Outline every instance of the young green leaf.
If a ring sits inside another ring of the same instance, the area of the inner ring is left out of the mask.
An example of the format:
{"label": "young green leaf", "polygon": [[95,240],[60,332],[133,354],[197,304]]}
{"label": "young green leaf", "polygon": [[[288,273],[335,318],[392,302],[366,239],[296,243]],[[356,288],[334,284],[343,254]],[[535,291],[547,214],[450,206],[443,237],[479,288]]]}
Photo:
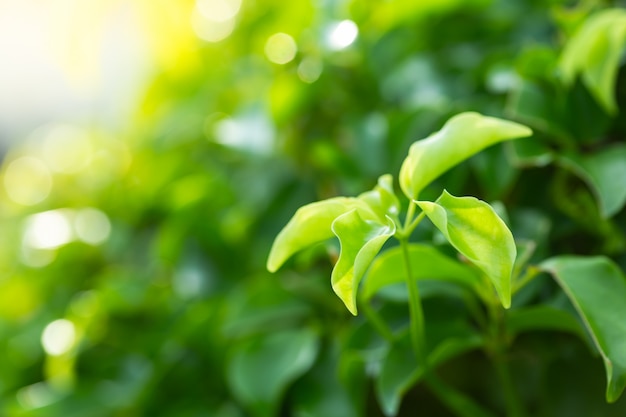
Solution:
{"label": "young green leaf", "polygon": [[276,415],[280,399],[287,386],[297,378],[310,369],[314,362],[319,348],[316,332],[306,328],[265,334],[236,346],[227,370],[228,382],[233,393],[238,400],[249,408],[254,416],[263,417],[271,417]]}
{"label": "young green leaf", "polygon": [[512,122],[492,117],[488,117],[474,112],[466,112],[453,117],[445,124],[441,130],[422,140],[415,142],[409,150],[409,154],[403,163],[400,172],[400,185],[405,195],[411,199],[416,199],[421,190],[446,171],[485,148],[501,141],[532,135],[532,131],[528,127]]}
{"label": "young green leaf", "polygon": [[393,179],[390,174],[386,174],[378,178],[378,182],[374,189],[359,195],[359,199],[367,203],[374,212],[379,215],[379,218],[383,221],[385,221],[385,215],[396,216],[399,214],[400,204],[398,199],[393,190]]}
{"label": "young green leaf", "polygon": [[588,184],[597,200],[601,215],[606,218],[610,217],[618,212],[623,207],[626,202],[626,188],[621,181],[617,181],[618,178],[626,178],[626,145],[621,144],[603,150],[595,154],[582,156],[572,155],[559,157],[558,162],[565,167],[571,170]]}
{"label": "young green leaf", "polygon": [[[414,278],[418,280],[437,280],[450,282],[464,286],[475,291],[480,289],[481,282],[479,277],[472,268],[442,254],[432,246],[417,244],[410,244],[408,250]],[[386,251],[374,260],[367,274],[361,293],[364,300],[368,300],[376,294],[383,287],[397,283],[404,283],[406,271],[403,259],[403,250],[399,247],[394,247]]]}
{"label": "young green leaf", "polygon": [[350,210],[360,208],[363,215],[369,219],[376,218],[375,214],[371,212],[368,205],[363,201],[355,198],[343,197],[336,197],[305,205],[298,209],[293,217],[277,236],[272,246],[267,263],[267,269],[271,272],[275,272],[290,257],[295,253],[312,245],[330,238],[333,236],[331,228],[332,223],[336,218]]}
{"label": "young green leaf", "polygon": [[626,11],[621,9],[609,9],[597,13],[589,18],[567,43],[561,56],[559,66],[564,82],[568,85],[573,84],[578,74],[582,74],[583,81],[597,101],[611,114],[617,113],[617,106],[614,96],[615,86],[622,52],[626,42]]}
{"label": "young green leaf", "polygon": [[516,256],[516,247],[512,234],[506,225],[489,204],[472,197],[454,197],[444,190],[442,194],[435,202],[421,201],[416,202],[433,223],[456,249],[484,272],[493,284],[503,306],[509,309],[511,301],[511,275]]}
{"label": "young green leaf", "polygon": [[357,315],[356,296],[359,283],[371,263],[389,237],[395,233],[395,225],[391,219],[387,218],[387,224],[382,224],[375,221],[363,219],[358,210],[354,209],[337,218],[332,224],[332,231],[339,238],[341,245],[341,250],[339,258],[332,272],[331,280],[333,289],[353,315]]}
{"label": "young green leaf", "polygon": [[603,358],[607,377],[606,399],[609,403],[617,400],[626,386],[626,279],[618,267],[611,261],[604,257],[591,257],[561,256],[548,259],[540,264],[540,268],[551,274],[563,289],[579,313]]}

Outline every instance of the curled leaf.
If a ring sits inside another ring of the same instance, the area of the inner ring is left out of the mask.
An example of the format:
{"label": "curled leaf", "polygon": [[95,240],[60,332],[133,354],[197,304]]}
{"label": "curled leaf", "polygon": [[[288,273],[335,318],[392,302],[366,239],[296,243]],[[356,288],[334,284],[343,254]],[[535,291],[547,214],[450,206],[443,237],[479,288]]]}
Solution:
{"label": "curled leaf", "polygon": [[577,310],[590,334],[604,361],[607,379],[606,401],[611,402],[617,401],[626,386],[626,279],[618,267],[606,257],[593,257],[561,256],[548,259],[541,264],[540,268],[552,275],[565,292]]}
{"label": "curled leaf", "polygon": [[409,154],[402,164],[399,178],[401,187],[405,195],[412,199],[416,199],[420,191],[442,174],[459,163],[489,146],[502,141],[531,135],[532,131],[526,126],[501,119],[486,116],[473,112],[466,112],[453,117],[445,124],[441,130],[422,140],[417,141],[410,147]]}
{"label": "curled leaf", "polygon": [[601,215],[605,218],[608,218],[620,211],[626,202],[626,189],[621,181],[617,181],[618,178],[626,178],[626,145],[620,144],[615,146],[602,150],[594,154],[581,156],[577,155],[562,156],[557,160],[560,164],[569,169],[586,182],[592,191],[598,204]]}
{"label": "curled leaf", "polygon": [[512,234],[502,219],[498,216],[490,205],[485,202],[472,197],[454,197],[444,190],[442,194],[435,202],[421,201],[416,202],[433,223],[443,234],[450,243],[454,247],[485,274],[493,284],[503,306],[509,309],[511,301],[511,275],[516,256],[516,247]]}
{"label": "curled leaf", "polygon": [[623,49],[626,44],[626,12],[622,9],[610,9],[596,13],[584,22],[582,26],[569,41],[565,47],[560,59],[559,66],[563,80],[568,85],[572,85],[578,74],[582,74],[582,79],[596,100],[611,114],[617,113],[617,106],[614,95],[618,69]]}
{"label": "curled leaf", "polygon": [[371,263],[389,237],[395,233],[395,225],[391,219],[387,218],[387,224],[382,224],[376,221],[364,219],[356,208],[336,218],[332,225],[332,231],[339,238],[341,245],[341,250],[339,258],[332,272],[331,280],[333,289],[353,315],[357,315],[356,296],[359,283]]}
{"label": "curled leaf", "polygon": [[384,221],[385,216],[389,215],[394,216],[399,214],[400,208],[400,204],[398,199],[393,190],[393,179],[390,174],[386,174],[378,178],[378,182],[373,190],[361,194],[358,198],[367,203],[372,210]]}
{"label": "curled leaf", "polygon": [[298,209],[293,217],[277,236],[272,246],[267,263],[267,269],[271,272],[277,271],[287,259],[297,252],[319,242],[329,239],[333,236],[331,228],[332,223],[336,218],[350,210],[359,207],[367,218],[376,218],[365,202],[355,198],[343,197],[336,197],[305,205]]}

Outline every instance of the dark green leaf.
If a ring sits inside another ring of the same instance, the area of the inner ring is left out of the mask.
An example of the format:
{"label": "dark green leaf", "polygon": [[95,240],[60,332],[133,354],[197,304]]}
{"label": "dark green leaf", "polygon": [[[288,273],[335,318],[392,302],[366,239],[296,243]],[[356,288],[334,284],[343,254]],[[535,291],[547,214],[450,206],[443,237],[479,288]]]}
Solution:
{"label": "dark green leaf", "polygon": [[578,311],[603,358],[606,370],[607,380],[606,398],[609,403],[617,400],[626,386],[626,279],[620,269],[611,261],[604,257],[588,257],[562,256],[548,259],[539,266],[551,274],[564,290]]}
{"label": "dark green leaf", "polygon": [[235,347],[231,360],[228,366],[228,382],[233,393],[239,401],[247,406],[254,415],[260,417],[270,417],[274,416],[278,408],[281,397],[287,386],[311,367],[317,355],[318,347],[318,342],[316,333],[308,329],[298,329],[266,334],[260,337],[249,340]]}
{"label": "dark green leaf", "polygon": [[570,169],[577,175],[585,181],[591,189],[598,203],[601,215],[606,218],[610,217],[620,211],[626,202],[626,188],[620,179],[626,178],[626,145],[621,144],[603,150],[594,154],[582,156],[572,155],[559,157],[559,162],[564,166]]}

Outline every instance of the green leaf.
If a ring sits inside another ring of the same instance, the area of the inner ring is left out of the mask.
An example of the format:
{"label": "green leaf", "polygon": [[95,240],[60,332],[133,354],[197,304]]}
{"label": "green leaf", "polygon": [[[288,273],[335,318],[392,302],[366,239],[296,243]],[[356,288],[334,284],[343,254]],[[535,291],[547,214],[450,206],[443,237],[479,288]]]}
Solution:
{"label": "green leaf", "polygon": [[311,370],[296,383],[291,391],[294,395],[289,397],[293,400],[292,415],[301,417],[314,416],[328,416],[357,417],[361,415],[360,405],[365,402],[366,384],[366,377],[364,372],[352,373],[349,383],[360,389],[358,402],[354,401],[349,390],[354,386],[345,384],[339,374],[338,370],[341,366],[341,347],[335,344],[330,348],[324,349],[320,352],[320,356]]}
{"label": "green leaf", "polygon": [[409,154],[403,163],[400,172],[400,184],[405,196],[415,200],[421,190],[446,171],[485,148],[501,141],[532,135],[532,131],[525,126],[512,122],[471,112],[466,112],[453,117],[445,124],[441,130],[422,140],[415,142],[409,150]]}
{"label": "green leaf", "polygon": [[403,396],[417,381],[423,374],[424,370],[418,363],[409,337],[406,331],[405,336],[396,341],[391,347],[387,355],[383,361],[380,373],[376,380],[376,390],[380,405],[386,416],[393,416],[397,413]]}
{"label": "green leaf", "polygon": [[[522,122],[526,123],[541,132],[567,140],[569,136],[568,132],[562,127],[564,123],[563,120],[564,106],[558,96],[560,92],[548,85],[542,85],[525,80],[522,80],[519,84],[509,98],[507,105],[507,114]],[[528,141],[514,141],[516,146],[523,146]],[[543,142],[539,142],[541,148],[546,148]]]}
{"label": "green leaf", "polygon": [[278,332],[264,335],[245,342],[235,348],[230,362],[228,366],[228,381],[231,389],[237,400],[249,408],[256,417],[272,417],[276,414],[281,396],[289,384],[310,369],[317,355],[318,349],[318,339],[316,333],[309,329],[299,329]]}
{"label": "green leaf", "polygon": [[516,247],[512,234],[506,225],[489,204],[472,197],[454,197],[444,190],[441,196],[434,202],[420,201],[416,202],[433,223],[456,249],[484,272],[494,285],[501,302],[505,308],[509,308],[511,301],[511,275],[516,256]]}
{"label": "green leaf", "polygon": [[368,204],[369,206],[379,217],[379,218],[384,221],[386,215],[395,216],[399,215],[400,204],[398,199],[393,190],[393,178],[390,174],[386,174],[380,177],[379,177],[377,185],[373,190],[361,194],[358,198]]}
{"label": "green leaf", "polygon": [[[424,368],[418,364],[410,339],[407,331],[403,336],[394,342],[383,361],[380,373],[376,380],[376,392],[383,412],[388,416],[392,416],[397,413],[404,395],[424,374]],[[428,366],[434,368],[451,359],[466,352],[479,347],[483,344],[483,339],[465,324],[457,320],[449,321],[436,320],[436,323],[427,323],[427,339],[434,339],[432,332],[445,333],[446,337],[435,342],[427,357]]]}
{"label": "green leaf", "polygon": [[290,257],[295,253],[312,245],[330,238],[333,236],[331,228],[332,223],[336,218],[350,210],[359,207],[366,218],[376,218],[364,201],[355,198],[343,197],[337,197],[305,205],[298,209],[293,217],[277,236],[272,246],[267,263],[267,269],[271,272],[275,272]]}
{"label": "green leaf", "polygon": [[558,331],[571,333],[579,336],[583,339],[585,338],[580,324],[572,314],[566,311],[546,305],[540,305],[511,310],[506,315],[506,329],[513,334],[517,334],[528,331],[545,330]]}
{"label": "green leaf", "polygon": [[[453,259],[442,254],[432,246],[417,244],[410,244],[408,248],[412,271],[416,280],[434,280],[451,282],[478,291],[481,285],[480,279],[473,269]],[[361,293],[365,301],[369,300],[382,288],[389,285],[405,282],[406,271],[404,266],[403,253],[401,247],[394,247],[386,251],[374,260],[367,274]]]}
{"label": "green leaf", "polygon": [[339,238],[341,245],[341,250],[339,258],[332,272],[331,280],[333,289],[353,315],[357,315],[356,296],[359,283],[371,263],[389,237],[395,233],[395,225],[391,219],[387,218],[387,225],[375,221],[363,219],[358,210],[354,209],[338,217],[332,224],[332,231]]}
{"label": "green leaf", "polygon": [[616,180],[626,178],[626,145],[621,144],[590,155],[580,156],[576,155],[562,156],[558,160],[561,165],[571,170],[588,184],[594,195],[597,201],[601,215],[605,218],[610,217],[620,211],[626,202],[626,188],[621,181]]}
{"label": "green leaf", "polygon": [[619,9],[609,9],[597,13],[586,20],[582,26],[567,43],[560,58],[559,66],[564,82],[568,85],[573,85],[577,75],[581,74],[583,81],[597,101],[611,114],[617,114],[617,106],[614,95],[616,81],[621,55],[626,42],[626,11]]}
{"label": "green leaf", "polygon": [[609,259],[601,256],[595,257],[560,256],[548,259],[540,265],[541,269],[551,274],[563,289],[579,313],[603,359],[606,371],[607,381],[606,400],[611,403],[617,400],[626,386],[626,279],[620,269]]}

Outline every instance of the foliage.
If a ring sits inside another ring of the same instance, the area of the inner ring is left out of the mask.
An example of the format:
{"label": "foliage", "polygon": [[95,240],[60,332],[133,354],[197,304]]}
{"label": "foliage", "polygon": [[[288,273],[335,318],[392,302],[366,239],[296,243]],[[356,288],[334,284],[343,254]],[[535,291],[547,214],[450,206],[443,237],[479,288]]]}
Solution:
{"label": "foliage", "polygon": [[[625,13],[620,1],[394,1],[382,2],[243,2],[233,34],[214,44],[194,35],[189,15],[199,36],[197,7],[190,3],[149,5],[172,21],[163,30],[163,65],[125,129],[57,124],[38,131],[39,139],[8,151],[2,164],[0,266],[0,416],[22,416],[370,416],[391,415],[522,416],[624,416],[626,268],[625,152],[626,124]],[[359,29],[353,43],[332,36],[354,27]]]}

